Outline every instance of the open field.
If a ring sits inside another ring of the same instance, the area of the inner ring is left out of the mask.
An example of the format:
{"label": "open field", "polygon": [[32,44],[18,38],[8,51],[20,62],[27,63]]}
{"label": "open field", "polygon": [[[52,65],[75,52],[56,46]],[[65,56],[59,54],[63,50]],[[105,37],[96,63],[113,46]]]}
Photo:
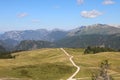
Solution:
{"label": "open field", "polygon": [[69,60],[63,52],[59,49],[39,49],[41,50],[26,51],[12,54],[17,56],[16,57],[15,59],[1,59],[0,62],[0,78],[20,78],[20,80],[25,80],[23,79],[27,80],[31,79],[36,80],[56,80],[65,79],[69,77],[75,70],[71,63],[70,64]]}
{"label": "open field", "polygon": [[85,78],[85,77],[87,78],[83,80],[87,80],[88,77],[88,80],[90,80],[91,72],[92,72],[98,69],[100,65],[100,64],[102,61],[107,59],[108,61],[109,59],[110,67],[109,74],[111,74],[115,80],[120,80],[120,52],[108,52],[93,54],[84,55],[83,53],[84,49],[81,49],[77,48],[79,49],[74,49],[66,48],[65,50],[70,54],[74,56],[74,61],[77,62],[75,63],[81,67],[81,68],[80,72],[76,75],[76,78]]}
{"label": "open field", "polygon": [[[60,49],[56,48],[50,49],[41,49],[30,51],[25,51],[12,54],[17,56],[16,57],[15,59],[0,59],[0,79],[5,78],[9,80],[65,80],[73,74],[76,70],[76,69],[71,63],[69,60],[69,59]],[[77,49],[65,48],[65,50],[71,55],[75,57],[73,59],[75,63],[81,67],[80,72],[74,77],[77,78],[79,79],[77,80],[91,80],[91,72],[97,70],[100,63],[102,61],[106,59],[108,59],[110,64],[111,64],[110,71],[109,69],[109,74],[111,74],[115,80],[120,80],[120,52],[107,52],[95,54],[83,55],[83,53],[84,49]],[[14,79],[9,79],[12,78]]]}

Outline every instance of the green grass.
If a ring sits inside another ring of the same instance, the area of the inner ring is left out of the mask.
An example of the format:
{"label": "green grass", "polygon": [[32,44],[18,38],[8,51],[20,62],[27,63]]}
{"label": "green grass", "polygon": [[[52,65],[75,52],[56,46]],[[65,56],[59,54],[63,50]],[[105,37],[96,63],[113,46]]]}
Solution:
{"label": "green grass", "polygon": [[14,68],[13,71],[17,72],[16,71],[20,74],[16,75],[19,77],[23,76],[21,77],[29,77],[33,79],[34,80],[52,80],[50,79],[54,80],[58,80],[57,79],[59,80],[60,78],[64,78],[63,79],[68,77],[70,73],[71,73],[75,70],[73,70],[74,68],[70,66],[66,65],[62,65],[59,63],[53,63],[55,64],[51,63],[44,63],[46,64],[31,66],[26,66]]}

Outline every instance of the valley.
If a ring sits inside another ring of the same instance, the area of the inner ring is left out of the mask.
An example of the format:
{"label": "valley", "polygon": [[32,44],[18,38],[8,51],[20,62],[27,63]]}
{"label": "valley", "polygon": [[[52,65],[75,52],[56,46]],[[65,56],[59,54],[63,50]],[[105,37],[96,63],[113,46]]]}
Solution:
{"label": "valley", "polygon": [[94,2],[91,0],[0,0],[0,80],[120,80],[120,20],[119,16],[120,12],[120,0],[94,0]]}

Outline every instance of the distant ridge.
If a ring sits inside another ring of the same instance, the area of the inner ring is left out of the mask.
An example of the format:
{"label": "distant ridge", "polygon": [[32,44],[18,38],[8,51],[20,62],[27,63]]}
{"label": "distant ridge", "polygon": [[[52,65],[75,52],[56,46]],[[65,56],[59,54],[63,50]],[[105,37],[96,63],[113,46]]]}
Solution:
{"label": "distant ridge", "polygon": [[[17,31],[11,31],[5,32],[5,33],[0,35],[0,40],[11,39],[19,41],[26,40],[41,40],[50,41],[54,41],[62,38],[65,37],[66,33],[67,35],[67,31],[65,31],[57,29],[49,31],[45,29],[38,29],[36,30],[31,30]],[[59,38],[58,36],[59,34]]]}
{"label": "distant ridge", "polygon": [[81,26],[75,29],[70,30],[68,31],[57,29],[51,30],[51,31],[44,29],[31,30],[15,31],[9,31],[4,33],[0,35],[0,40],[11,39],[19,41],[26,40],[41,40],[50,41],[54,41],[59,40],[66,37],[67,36],[74,36],[79,35],[94,34],[99,34],[106,35],[106,34],[108,35],[120,33],[120,28],[118,28],[118,27],[105,24],[92,24],[94,25],[85,26]]}
{"label": "distant ridge", "polygon": [[[89,46],[99,46],[103,45],[107,47],[115,48],[119,49],[120,48],[119,44],[120,46],[120,28],[119,28],[115,26],[104,24],[92,24],[94,25],[82,26],[81,26],[77,28],[70,30],[67,31],[58,29],[50,30],[42,29],[32,30],[16,31],[9,31],[4,33],[0,35],[0,40],[2,41],[0,41],[4,47],[10,50],[15,48],[17,46],[21,44],[18,44],[22,41],[26,41],[25,44],[27,45],[26,43],[30,41],[31,42],[35,44],[40,41],[45,41],[51,43],[52,41],[52,44],[57,45],[54,47],[84,47],[82,48]],[[43,48],[44,48],[43,44],[42,47]],[[33,47],[32,45],[31,50]],[[46,45],[48,45],[47,43]]]}
{"label": "distant ridge", "polygon": [[71,30],[68,35],[69,36],[83,35],[94,34],[108,35],[116,34],[120,33],[120,28],[112,26],[105,24],[93,24],[95,25],[83,26],[82,26],[78,28]]}

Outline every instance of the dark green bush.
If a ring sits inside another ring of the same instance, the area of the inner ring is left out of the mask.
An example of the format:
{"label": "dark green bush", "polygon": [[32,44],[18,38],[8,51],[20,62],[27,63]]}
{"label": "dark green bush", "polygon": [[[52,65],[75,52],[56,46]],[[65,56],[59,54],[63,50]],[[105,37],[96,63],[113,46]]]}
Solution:
{"label": "dark green bush", "polygon": [[84,54],[95,54],[101,52],[107,52],[116,51],[114,49],[103,47],[91,47],[89,46],[85,49]]}

